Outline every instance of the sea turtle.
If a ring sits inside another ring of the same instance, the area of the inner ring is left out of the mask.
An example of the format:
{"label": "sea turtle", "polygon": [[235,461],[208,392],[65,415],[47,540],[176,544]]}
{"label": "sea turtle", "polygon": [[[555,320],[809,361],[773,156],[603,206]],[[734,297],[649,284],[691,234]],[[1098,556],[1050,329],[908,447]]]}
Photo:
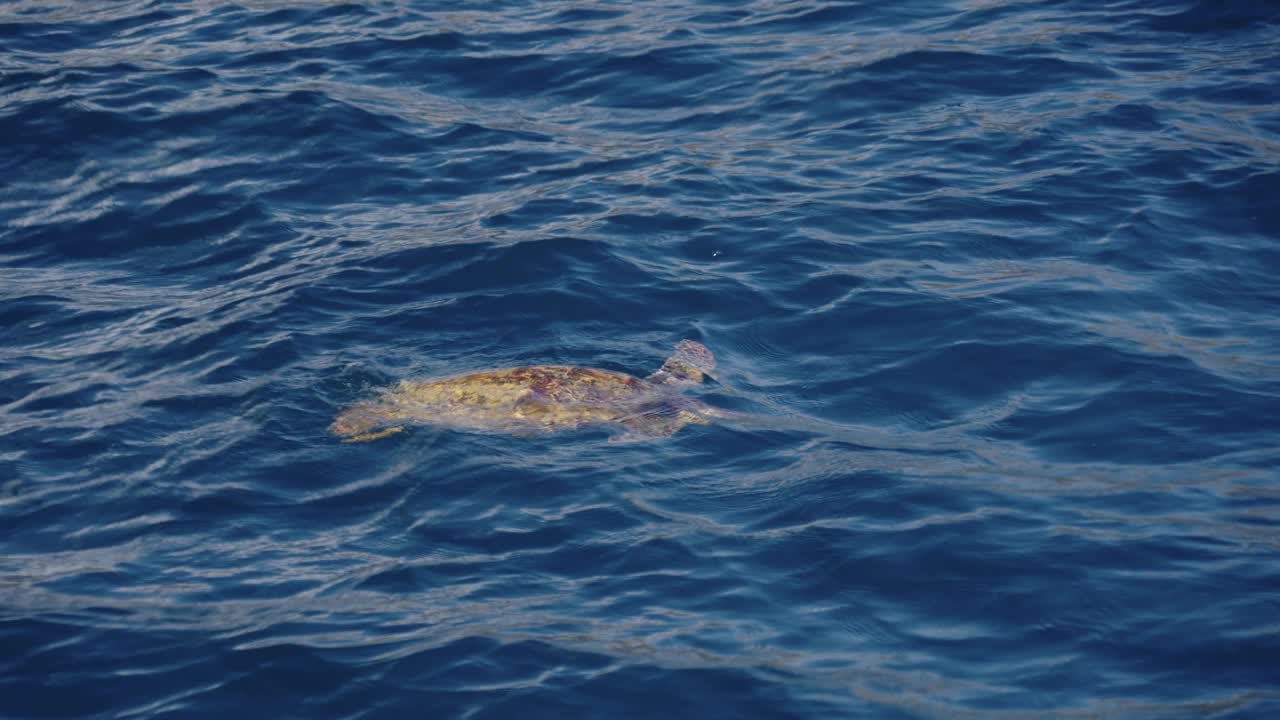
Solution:
{"label": "sea turtle", "polygon": [[615,439],[634,440],[669,436],[687,424],[707,424],[719,411],[679,393],[701,382],[716,366],[714,355],[702,344],[686,339],[675,345],[675,351],[656,372],[643,379],[619,372],[572,366],[537,366],[497,369],[438,379],[404,381],[375,400],[358,403],[340,413],[329,429],[346,442],[371,441],[400,431],[412,423],[451,428],[501,431],[520,435],[537,434],[598,425],[620,427],[625,431]]}

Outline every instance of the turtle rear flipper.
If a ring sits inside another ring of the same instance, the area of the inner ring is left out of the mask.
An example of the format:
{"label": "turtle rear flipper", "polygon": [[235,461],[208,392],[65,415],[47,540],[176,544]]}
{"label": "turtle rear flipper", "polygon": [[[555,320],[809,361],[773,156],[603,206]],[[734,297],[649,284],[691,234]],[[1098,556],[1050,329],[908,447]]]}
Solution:
{"label": "turtle rear flipper", "polygon": [[688,424],[710,425],[710,420],[683,408],[665,408],[660,410],[645,412],[624,418],[618,422],[627,430],[620,435],[611,438],[609,442],[637,442],[665,438],[670,436]]}
{"label": "turtle rear flipper", "polygon": [[610,443],[623,443],[642,442],[666,438],[672,435],[680,426],[668,426],[631,420],[625,420],[620,423],[626,428],[625,432],[608,438]]}
{"label": "turtle rear flipper", "polygon": [[379,439],[403,430],[405,420],[403,411],[394,405],[377,402],[367,402],[357,404],[342,412],[330,426],[330,432],[342,438],[342,442],[364,442]]}
{"label": "turtle rear flipper", "polygon": [[406,428],[403,426],[393,426],[385,429],[345,438],[340,441],[344,443],[365,442],[376,440],[402,431]]}

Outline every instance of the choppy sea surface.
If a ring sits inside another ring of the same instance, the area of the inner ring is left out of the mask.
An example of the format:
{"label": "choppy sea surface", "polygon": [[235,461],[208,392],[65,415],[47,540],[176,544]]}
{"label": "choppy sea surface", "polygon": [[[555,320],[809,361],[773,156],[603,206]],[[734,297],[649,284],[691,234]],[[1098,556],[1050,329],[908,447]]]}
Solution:
{"label": "choppy sea surface", "polygon": [[[777,2],[351,2],[10,0],[0,3],[0,716],[7,718],[1276,718],[1280,706],[1280,5],[1239,0]],[[649,374],[684,337],[712,348],[720,369],[694,397],[757,419],[687,427],[666,440],[613,444],[607,428],[527,437],[420,427],[373,443],[341,444],[326,429],[339,410],[403,379],[544,362]]]}

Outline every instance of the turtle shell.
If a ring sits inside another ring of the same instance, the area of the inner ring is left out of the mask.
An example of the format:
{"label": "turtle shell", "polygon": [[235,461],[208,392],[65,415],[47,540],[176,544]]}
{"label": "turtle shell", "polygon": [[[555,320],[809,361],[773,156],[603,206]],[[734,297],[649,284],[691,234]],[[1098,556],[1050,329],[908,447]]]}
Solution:
{"label": "turtle shell", "polygon": [[411,424],[500,431],[522,434],[571,429],[594,424],[616,424],[625,427],[630,435],[645,437],[667,436],[686,424],[706,422],[706,406],[678,395],[678,390],[699,381],[716,366],[713,355],[702,345],[686,339],[676,346],[676,352],[660,370],[644,380],[621,372],[574,366],[533,366],[497,369],[436,379],[403,381],[374,401],[359,403],[340,413],[329,429],[349,442],[377,439]]}

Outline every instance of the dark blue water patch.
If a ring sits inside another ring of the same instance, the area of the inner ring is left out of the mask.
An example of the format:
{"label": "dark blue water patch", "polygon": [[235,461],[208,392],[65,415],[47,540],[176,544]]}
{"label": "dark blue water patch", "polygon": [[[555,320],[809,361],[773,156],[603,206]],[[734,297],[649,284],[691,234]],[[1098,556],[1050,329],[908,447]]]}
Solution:
{"label": "dark blue water patch", "polygon": [[[337,72],[347,63],[361,63],[378,72],[393,75],[408,74],[421,67],[421,54],[456,53],[466,50],[471,46],[465,37],[453,32],[426,33],[406,38],[379,38],[375,40],[360,40],[335,44],[327,43],[310,46],[296,46],[283,49],[246,53],[223,67],[241,70],[313,61],[324,69],[324,73]],[[305,42],[305,37],[294,37],[295,40]],[[221,58],[221,54],[210,56]]]}
{"label": "dark blue water patch", "polygon": [[487,219],[485,223],[497,227],[507,227],[528,228],[536,226],[545,216],[552,215],[561,217],[584,216],[592,216],[602,214],[608,209],[606,206],[595,203],[576,202],[564,199],[548,199],[546,200],[534,200],[513,211],[499,214]]}
{"label": "dark blue water patch", "polygon": [[[317,91],[296,90],[283,95],[260,91],[247,94],[244,103],[211,111],[197,111],[205,122],[211,121],[225,123],[225,128],[207,128],[216,135],[226,134],[243,137],[245,151],[257,155],[292,150],[299,140],[328,140],[313,147],[306,157],[327,160],[356,156],[359,148],[348,141],[353,133],[359,136],[368,133],[385,134],[394,140],[388,149],[394,152],[424,150],[428,148],[424,140],[414,141],[411,135],[401,131],[403,124],[396,119],[339,101]],[[281,136],[276,130],[277,125],[289,128],[289,136]]]}
{"label": "dark blue water patch", "polygon": [[324,24],[328,21],[348,22],[364,18],[376,17],[375,13],[356,3],[340,3],[319,8],[289,8],[274,10],[258,15],[254,18],[254,26],[259,30],[268,30],[276,26],[292,27],[307,26],[313,24]]}
{"label": "dark blue water patch", "polygon": [[[205,713],[228,712],[247,699],[268,696],[264,709],[269,712],[290,712],[289,708],[310,707],[316,709],[332,703],[328,693],[317,697],[307,690],[317,681],[329,688],[344,688],[344,670],[346,663],[325,657],[323,653],[295,645],[285,644],[226,654],[226,660],[231,680],[220,685],[212,697],[201,704]],[[334,694],[343,700],[338,706],[346,706],[354,700],[357,706],[378,705],[373,695],[368,688],[353,687]],[[267,682],[266,677],[275,678]]]}
{"label": "dark blue water patch", "polygon": [[20,406],[25,410],[31,412],[43,412],[74,408],[92,404],[100,392],[111,387],[104,384],[77,387],[68,393],[46,394],[38,398],[23,402]]}
{"label": "dark blue water patch", "polygon": [[[764,685],[750,676],[728,670],[710,670],[676,673],[656,667],[623,668],[588,680],[573,689],[590,703],[592,713],[598,708],[611,713],[661,714],[676,717],[739,717],[759,707],[759,703],[786,697],[784,685]],[[557,713],[555,699],[560,693],[550,690],[544,690],[510,703],[497,704],[485,717],[503,717],[519,707],[546,714]],[[633,690],[620,693],[615,690],[615,682]],[[656,687],[669,688],[660,694],[644,690]],[[788,718],[800,716],[787,711],[778,716]],[[734,699],[711,701],[707,698],[721,696]]]}
{"label": "dark blue water patch", "polygon": [[621,10],[596,7],[576,7],[558,11],[555,15],[548,19],[550,24],[563,24],[582,23],[596,21],[607,21],[625,17],[625,13]]}
{"label": "dark blue water patch", "polygon": [[943,16],[942,9],[930,3],[922,3],[896,7],[891,9],[879,8],[872,10],[857,3],[836,3],[807,7],[802,5],[794,8],[784,7],[777,12],[757,22],[745,24],[751,32],[768,31],[772,32],[789,31],[804,34],[811,31],[817,35],[829,33],[831,28],[845,25],[851,30],[860,27],[891,27],[899,24]]}
{"label": "dark blue water patch", "polygon": [[[1232,183],[1222,193],[1233,208],[1238,208],[1238,213],[1229,213],[1229,215],[1247,221],[1261,237],[1274,237],[1280,230],[1280,210],[1269,200],[1276,192],[1280,192],[1280,173],[1267,172],[1255,174]],[[1273,267],[1273,259],[1278,250],[1261,242],[1256,248],[1258,262],[1257,267]],[[1239,206],[1233,203],[1238,200]]]}
{"label": "dark blue water patch", "polygon": [[[1158,454],[1164,463],[1189,462],[1241,449],[1231,435],[1255,429],[1265,410],[1250,396],[1223,397],[1217,394],[1185,393],[1163,388],[1155,391],[1112,391],[1085,406],[1063,412],[1028,412],[1001,424],[993,436],[1019,439],[1033,444],[1052,454],[1082,461],[1106,459],[1124,464]],[[1131,408],[1131,431],[1117,434],[1101,419],[1120,407]],[[1210,433],[1215,440],[1210,443],[1201,438]]]}
{"label": "dark blue water patch", "polygon": [[[217,487],[193,493],[177,508],[181,514],[183,522],[193,529],[212,527],[220,523],[226,523],[228,540],[248,534],[252,536],[266,536],[273,523],[261,513],[278,508],[282,500],[263,492],[234,487]],[[192,464],[193,473],[210,475],[222,469],[215,464]],[[249,455],[241,454],[241,460],[248,459]]]}
{"label": "dark blue water patch", "polygon": [[470,148],[502,147],[515,143],[550,143],[553,139],[544,134],[525,129],[494,128],[468,123],[460,123],[450,127],[444,132],[432,138],[432,142],[440,145]]}
{"label": "dark blue water patch", "polygon": [[1175,100],[1186,98],[1203,99],[1225,104],[1237,104],[1247,107],[1274,103],[1280,96],[1280,80],[1270,79],[1262,81],[1248,81],[1216,86],[1209,88],[1190,88],[1184,93],[1170,93],[1168,97]]}
{"label": "dark blue water patch", "polygon": [[1154,16],[1146,21],[1153,30],[1189,33],[1219,33],[1227,37],[1234,33],[1250,30],[1270,29],[1280,24],[1280,13],[1273,7],[1244,0],[1230,0],[1226,2],[1196,2],[1190,7],[1174,13]]}
{"label": "dark blue water patch", "polygon": [[37,295],[7,299],[0,314],[0,323],[4,324],[13,338],[37,341],[79,332],[88,325],[100,325],[123,319],[129,315],[128,311],[103,309],[99,310],[87,309],[72,310],[67,308],[67,298],[54,295]]}
{"label": "dark blue water patch", "polygon": [[[1086,82],[1107,77],[1110,73],[1103,68],[1081,62],[1069,62],[1054,58],[1028,58],[1015,60],[959,52],[913,51],[873,63],[849,72],[854,78],[830,86],[814,99],[831,116],[855,112],[862,114],[900,112],[945,98],[963,97],[968,94],[991,96],[1021,95],[1042,89],[1045,77],[1054,77],[1056,83]],[[943,68],[946,68],[945,82],[937,82]]]}
{"label": "dark blue water patch", "polygon": [[[137,124],[130,122],[126,116],[106,111],[90,110],[70,99],[52,99],[33,104],[22,104],[0,120],[0,130],[10,137],[19,139],[16,144],[7,144],[7,155],[14,153],[28,161],[32,159],[29,152],[38,147],[42,153],[47,149],[55,163],[51,169],[61,169],[55,162],[70,157],[83,157],[93,146],[108,143],[115,147],[132,144],[126,139],[135,137],[141,132]],[[31,162],[24,162],[24,166],[30,166]]]}
{"label": "dark blue water patch", "polygon": [[0,37],[4,37],[11,51],[40,56],[99,46],[122,33],[173,19],[175,15],[165,10],[155,10],[141,15],[129,15],[113,19],[100,19],[95,22],[45,22],[33,19],[22,22],[10,22],[0,23]]}
{"label": "dark blue water patch", "polygon": [[729,102],[743,97],[749,86],[738,83],[728,85],[715,79],[717,75],[724,75],[733,66],[724,62],[715,63],[704,60],[707,48],[694,45],[666,49],[628,57],[610,59],[595,66],[592,74],[598,74],[600,79],[593,83],[579,83],[575,89],[577,97],[590,97],[599,104],[614,107],[667,109],[678,93],[714,86],[718,102]]}
{"label": "dark blue water patch", "polygon": [[154,692],[157,687],[150,673],[80,692],[75,690],[78,676],[74,669],[88,667],[103,655],[94,651],[95,643],[99,648],[113,647],[117,641],[139,653],[141,660],[157,663],[160,667],[172,663],[194,674],[215,672],[215,663],[189,663],[182,660],[182,643],[161,641],[161,649],[146,646],[128,633],[105,631],[84,633],[78,628],[49,623],[10,622],[4,622],[5,645],[13,650],[11,657],[21,660],[21,672],[5,673],[3,709],[6,714],[29,717],[53,717],[86,716],[124,706],[130,697],[139,697],[138,693]]}

